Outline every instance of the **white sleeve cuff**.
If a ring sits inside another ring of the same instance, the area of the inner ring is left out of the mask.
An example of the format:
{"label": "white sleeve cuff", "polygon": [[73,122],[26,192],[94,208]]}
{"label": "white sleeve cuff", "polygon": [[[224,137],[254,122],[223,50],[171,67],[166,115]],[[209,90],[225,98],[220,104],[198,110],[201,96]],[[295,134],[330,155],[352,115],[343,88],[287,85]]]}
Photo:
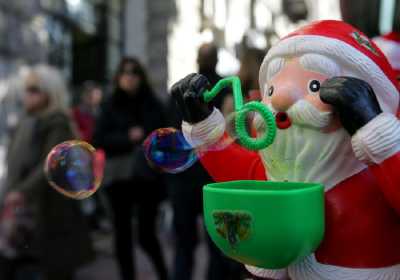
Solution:
{"label": "white sleeve cuff", "polygon": [[225,120],[222,114],[218,109],[214,108],[213,113],[204,120],[200,122],[193,124],[183,121],[182,124],[182,131],[185,138],[188,143],[193,147],[206,146],[211,145],[217,142],[223,135],[225,131]]}
{"label": "white sleeve cuff", "polygon": [[275,270],[269,269],[265,269],[252,266],[249,265],[245,265],[246,269],[251,273],[256,276],[261,278],[280,279],[285,279],[289,276],[288,275],[287,269],[273,269]]}
{"label": "white sleeve cuff", "polygon": [[365,163],[370,164],[374,163],[378,164],[400,151],[400,122],[393,114],[387,113],[381,113],[357,131],[355,135],[352,138],[352,147],[357,158]]}

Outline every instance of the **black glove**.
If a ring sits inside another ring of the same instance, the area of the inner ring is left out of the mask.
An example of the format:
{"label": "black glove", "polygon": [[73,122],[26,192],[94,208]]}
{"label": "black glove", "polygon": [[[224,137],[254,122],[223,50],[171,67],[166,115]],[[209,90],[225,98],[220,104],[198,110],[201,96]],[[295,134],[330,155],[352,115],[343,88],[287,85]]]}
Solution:
{"label": "black glove", "polygon": [[171,93],[182,115],[183,120],[191,124],[199,122],[205,119],[212,113],[213,109],[212,105],[205,102],[203,98],[203,93],[210,85],[206,77],[200,74],[193,73],[187,76],[173,85],[171,91]]}
{"label": "black glove", "polygon": [[339,117],[344,128],[348,131],[350,135],[354,135],[358,129],[362,127],[375,117],[382,112],[379,104],[372,88],[368,83],[357,78],[349,77],[335,77],[326,80],[322,83],[320,91],[320,97],[323,102],[332,105],[338,113]]}

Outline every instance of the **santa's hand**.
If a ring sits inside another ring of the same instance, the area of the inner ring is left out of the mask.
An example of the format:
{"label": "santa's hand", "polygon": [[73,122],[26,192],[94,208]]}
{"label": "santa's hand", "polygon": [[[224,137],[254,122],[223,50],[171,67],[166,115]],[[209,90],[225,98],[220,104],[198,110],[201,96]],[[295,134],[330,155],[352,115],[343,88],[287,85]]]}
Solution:
{"label": "santa's hand", "polygon": [[171,93],[182,115],[183,120],[187,122],[192,124],[197,123],[207,118],[213,112],[213,108],[203,100],[203,94],[209,85],[209,83],[206,77],[200,74],[193,73],[187,76],[173,85],[171,91]]}
{"label": "santa's hand", "polygon": [[354,135],[358,130],[382,112],[377,99],[371,86],[366,81],[351,77],[334,77],[323,82],[320,91],[320,99],[324,102],[333,106],[338,113],[343,127],[348,131],[350,135]]}

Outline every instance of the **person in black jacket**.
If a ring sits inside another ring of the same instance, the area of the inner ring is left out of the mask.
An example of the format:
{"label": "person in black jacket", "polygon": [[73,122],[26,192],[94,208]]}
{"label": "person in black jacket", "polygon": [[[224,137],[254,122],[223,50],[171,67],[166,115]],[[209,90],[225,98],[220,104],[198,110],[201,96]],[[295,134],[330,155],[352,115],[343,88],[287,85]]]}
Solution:
{"label": "person in black jacket", "polygon": [[[109,181],[105,187],[113,212],[116,256],[120,267],[121,275],[123,280],[130,280],[135,279],[135,270],[133,254],[133,234],[131,222],[131,212],[135,207],[138,221],[138,240],[140,245],[153,261],[159,280],[167,280],[167,272],[159,241],[156,236],[155,226],[158,206],[163,196],[163,186],[161,178],[149,168],[145,159],[141,144],[145,136],[155,129],[164,126],[163,108],[155,96],[149,83],[144,69],[136,58],[126,57],[121,60],[115,78],[115,87],[111,96],[103,104],[94,134],[94,145],[104,150],[107,158],[105,180]],[[107,165],[111,166],[113,164],[113,168],[107,170]],[[122,174],[128,167],[128,173]]]}
{"label": "person in black jacket", "polygon": [[[194,264],[194,253],[199,241],[198,219],[203,213],[203,197],[202,192],[203,186],[213,181],[201,164],[202,163],[198,162],[182,173],[167,176],[169,187],[169,195],[174,213],[174,219],[173,223],[176,236],[175,255],[173,270],[172,280],[189,280],[193,279]],[[242,279],[243,270],[242,265],[226,257],[207,236],[206,238],[208,250],[208,267],[205,279],[210,280],[238,280]],[[204,44],[199,47],[197,60],[199,73],[205,76],[210,83],[209,89],[217,83],[222,78],[216,71],[216,67],[218,60],[218,48],[213,44]],[[182,117],[177,108],[174,100],[171,101],[169,118],[170,117],[171,125],[179,129],[182,122]],[[215,107],[220,108],[229,92],[224,89],[212,102]]]}

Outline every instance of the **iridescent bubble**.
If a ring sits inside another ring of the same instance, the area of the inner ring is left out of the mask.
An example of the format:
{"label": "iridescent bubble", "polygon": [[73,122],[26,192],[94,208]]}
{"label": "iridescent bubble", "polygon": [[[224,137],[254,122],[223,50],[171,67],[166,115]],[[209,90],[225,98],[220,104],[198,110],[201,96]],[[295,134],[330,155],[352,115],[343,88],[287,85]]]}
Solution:
{"label": "iridescent bubble", "polygon": [[85,142],[77,140],[70,140],[62,143],[54,147],[47,156],[44,169],[49,183],[52,187],[65,196],[75,199],[83,199],[88,197],[95,193],[100,186],[103,177],[105,158],[103,152],[98,152],[89,144]]}
{"label": "iridescent bubble", "polygon": [[[210,152],[220,151],[225,149],[234,142],[238,140],[238,136],[235,127],[235,123],[238,113],[239,112],[234,112],[225,117],[225,131],[222,137],[213,143],[214,139],[218,138],[221,133],[220,128],[217,127],[206,135],[210,139],[203,139],[200,141],[193,139],[195,143],[199,142],[208,143],[203,146],[192,147],[185,139],[182,132],[174,128],[161,128],[154,131],[147,137],[143,144],[146,158],[152,167],[161,171],[174,174],[185,171],[193,165],[196,161],[207,153]],[[246,125],[250,135],[253,115],[250,111],[247,115]]]}
{"label": "iridescent bubble", "polygon": [[143,145],[146,158],[152,167],[160,170],[164,172],[175,174],[186,170],[192,166],[199,159],[194,148],[186,141],[181,131],[174,128],[161,128],[152,132],[144,141]]}

